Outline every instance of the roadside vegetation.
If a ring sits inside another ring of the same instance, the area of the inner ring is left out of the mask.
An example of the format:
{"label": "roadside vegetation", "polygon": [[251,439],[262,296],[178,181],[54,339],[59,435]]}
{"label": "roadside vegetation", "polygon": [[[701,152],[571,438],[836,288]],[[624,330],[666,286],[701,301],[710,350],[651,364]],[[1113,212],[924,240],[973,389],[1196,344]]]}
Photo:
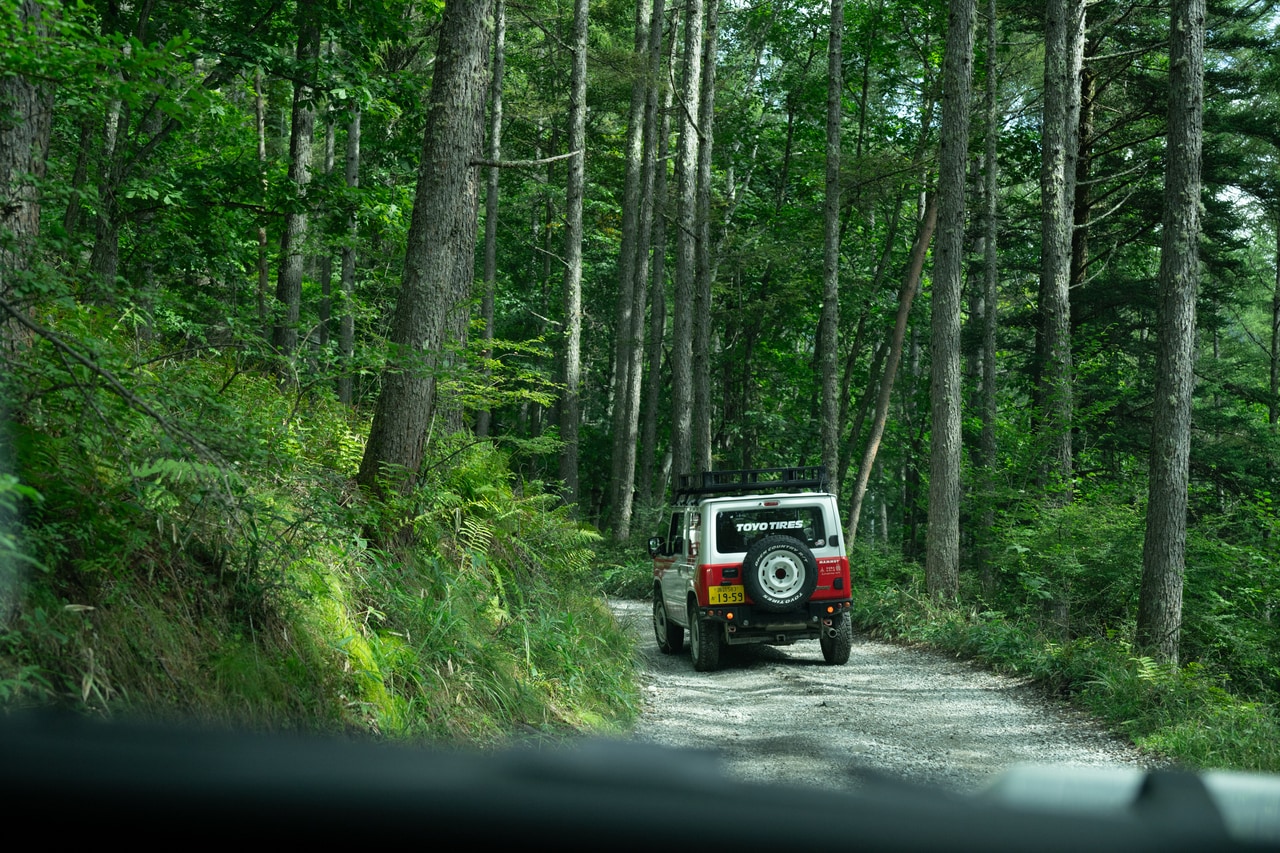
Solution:
{"label": "roadside vegetation", "polygon": [[[21,466],[0,482],[0,501],[8,518],[0,553],[7,577],[0,624],[0,702],[6,710],[56,706],[88,714],[480,744],[624,728],[637,707],[629,641],[608,612],[591,552],[599,536],[574,519],[544,484],[514,474],[511,454],[488,442],[446,434],[433,437],[417,488],[393,500],[372,502],[351,485],[367,425],[330,398],[278,380],[242,340],[176,353],[94,310],[62,306],[43,311],[45,336],[29,338],[24,379],[12,386],[11,410],[21,412],[5,439],[6,456]],[[60,357],[54,341],[74,340],[85,363]],[[114,378],[128,375],[130,392],[119,394]]]}
{"label": "roadside vegetation", "polygon": [[[1197,536],[1190,550],[1181,665],[1163,664],[1135,651],[1133,641],[1142,528],[1140,509],[1086,500],[1020,528],[1006,530],[997,572],[1005,577],[1000,594],[984,593],[979,576],[962,572],[961,607],[938,605],[926,592],[923,567],[883,550],[862,545],[854,550],[854,628],[876,638],[927,646],[980,662],[1002,672],[1030,677],[1053,693],[1085,709],[1133,742],[1190,768],[1280,772],[1280,718],[1275,665],[1277,636],[1252,608],[1250,584],[1271,584],[1266,564],[1257,561],[1258,552]],[[1242,586],[1227,597],[1214,592],[1226,574]],[[1071,591],[1067,608],[1046,593],[1057,584]]]}

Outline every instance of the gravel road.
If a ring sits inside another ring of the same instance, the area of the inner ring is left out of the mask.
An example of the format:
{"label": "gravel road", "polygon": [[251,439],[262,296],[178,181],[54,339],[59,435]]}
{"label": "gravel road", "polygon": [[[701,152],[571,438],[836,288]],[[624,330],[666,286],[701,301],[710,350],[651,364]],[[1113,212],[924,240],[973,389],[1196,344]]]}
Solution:
{"label": "gravel road", "polygon": [[633,734],[637,741],[718,752],[725,774],[744,781],[798,784],[850,790],[886,777],[958,793],[976,793],[1002,771],[1023,763],[1147,769],[1163,765],[1078,711],[1046,697],[1026,681],[993,673],[941,654],[872,641],[856,636],[850,660],[845,666],[825,665],[816,639],[784,647],[742,646],[725,649],[718,672],[694,673],[687,650],[675,656],[660,653],[653,636],[649,601],[612,601],[617,618],[636,632],[643,669],[643,712]]}

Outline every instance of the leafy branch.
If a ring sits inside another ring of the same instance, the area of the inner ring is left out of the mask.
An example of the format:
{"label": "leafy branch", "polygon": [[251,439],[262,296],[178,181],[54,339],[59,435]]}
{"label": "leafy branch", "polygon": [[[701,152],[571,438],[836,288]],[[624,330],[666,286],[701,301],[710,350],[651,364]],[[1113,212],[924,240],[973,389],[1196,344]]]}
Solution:
{"label": "leafy branch", "polygon": [[62,339],[58,334],[34,321],[1,295],[0,307],[20,325],[46,341],[65,357],[80,364],[102,379],[108,389],[119,397],[130,407],[155,421],[167,435],[178,443],[190,446],[200,458],[221,468],[222,461],[218,455],[190,431],[172,422],[145,400],[127,388],[115,374]]}

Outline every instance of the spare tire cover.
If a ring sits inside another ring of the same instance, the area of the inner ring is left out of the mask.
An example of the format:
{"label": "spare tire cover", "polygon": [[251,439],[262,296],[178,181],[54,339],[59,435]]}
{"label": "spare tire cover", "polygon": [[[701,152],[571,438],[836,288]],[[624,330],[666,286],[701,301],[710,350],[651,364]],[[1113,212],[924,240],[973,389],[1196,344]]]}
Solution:
{"label": "spare tire cover", "polygon": [[764,537],[751,546],[744,557],[743,568],[743,580],[746,592],[757,606],[766,611],[783,612],[791,610],[807,602],[816,589],[818,576],[817,562],[809,548],[801,541],[789,535],[773,535]]}

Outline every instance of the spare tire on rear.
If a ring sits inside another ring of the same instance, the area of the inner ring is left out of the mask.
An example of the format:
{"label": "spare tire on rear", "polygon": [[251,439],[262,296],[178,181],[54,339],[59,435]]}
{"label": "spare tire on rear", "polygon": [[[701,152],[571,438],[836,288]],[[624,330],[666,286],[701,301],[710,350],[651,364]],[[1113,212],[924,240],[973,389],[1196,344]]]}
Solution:
{"label": "spare tire on rear", "polygon": [[784,612],[792,610],[806,603],[817,587],[818,569],[816,560],[809,548],[797,538],[787,535],[772,535],[760,539],[748,549],[743,562],[743,580],[746,592],[755,604],[763,610],[773,612]]}

